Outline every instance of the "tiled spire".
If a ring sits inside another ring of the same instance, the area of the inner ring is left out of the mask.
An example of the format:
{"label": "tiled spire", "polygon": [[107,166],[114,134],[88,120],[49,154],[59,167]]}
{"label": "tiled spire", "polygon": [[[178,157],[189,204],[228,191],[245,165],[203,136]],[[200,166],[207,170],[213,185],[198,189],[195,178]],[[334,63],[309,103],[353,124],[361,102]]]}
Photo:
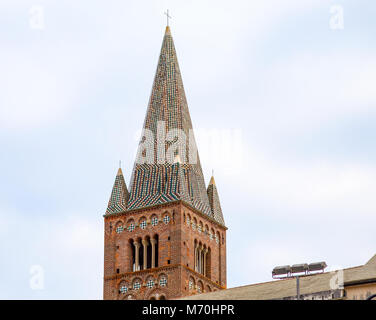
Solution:
{"label": "tiled spire", "polygon": [[225,225],[225,224],[220,203],[218,194],[214,178],[212,175],[207,191],[207,192],[212,213],[213,216],[216,221],[223,225]]}
{"label": "tiled spire", "polygon": [[129,198],[129,194],[124,178],[121,168],[119,168],[116,177],[114,185],[112,191],[111,195],[106,212],[106,214],[113,214],[122,212],[126,210],[127,204]]}
{"label": "tiled spire", "polygon": [[[151,133],[153,138],[147,146],[151,148],[151,152],[145,152],[145,139],[140,142],[137,159],[134,167],[130,184],[130,198],[128,204],[128,209],[140,208],[156,204],[178,200],[184,200],[197,209],[206,214],[211,215],[210,207],[199,157],[195,150],[196,146],[192,130],[192,125],[174,44],[169,27],[167,25],[164,37],[144,124],[143,129]],[[167,143],[169,133],[177,129],[184,134],[186,139],[180,139]],[[176,148],[174,154],[168,153],[172,144]],[[197,161],[191,161],[190,155],[197,155]],[[142,155],[143,162],[139,160]]]}

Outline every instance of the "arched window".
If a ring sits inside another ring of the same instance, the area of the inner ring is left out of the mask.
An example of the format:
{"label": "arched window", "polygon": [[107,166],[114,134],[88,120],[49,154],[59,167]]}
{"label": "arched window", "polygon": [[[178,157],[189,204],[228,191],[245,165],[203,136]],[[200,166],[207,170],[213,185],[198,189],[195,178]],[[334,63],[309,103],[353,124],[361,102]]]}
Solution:
{"label": "arched window", "polygon": [[197,260],[197,272],[198,272],[202,274],[203,270],[202,271],[203,261],[203,246],[201,242],[200,241],[198,245]]}
{"label": "arched window", "polygon": [[131,262],[130,260],[131,270],[133,271],[146,270],[144,269],[154,268],[158,267],[158,260],[159,246],[157,233],[152,239],[147,235],[144,239],[138,238],[135,240],[131,239],[129,242],[130,248],[130,252]]}
{"label": "arched window", "polygon": [[[147,269],[151,268],[152,264],[152,247],[153,245],[149,236],[148,235],[145,239],[146,243],[147,243],[146,252],[146,267]],[[144,249],[145,251],[145,248]]]}
{"label": "arched window", "polygon": [[141,289],[142,283],[141,285],[141,280],[139,279],[135,279],[133,282],[133,290],[137,290]]}
{"label": "arched window", "polygon": [[155,281],[153,277],[149,277],[146,281],[146,286],[148,289],[152,289],[155,285]]}
{"label": "arched window", "polygon": [[123,223],[120,221],[119,220],[116,224],[116,225],[115,229],[116,233],[120,234],[123,230]]}
{"label": "arched window", "polygon": [[189,280],[189,284],[188,286],[190,291],[193,291],[195,287],[195,281],[193,277],[190,277]]}
{"label": "arched window", "polygon": [[142,270],[144,265],[143,263],[144,259],[143,248],[144,247],[141,238],[136,238],[138,239],[132,240],[130,241],[132,253],[132,259],[131,263],[133,271],[137,271]]}
{"label": "arched window", "polygon": [[159,238],[158,234],[155,234],[153,238],[151,240],[151,248],[152,252],[151,259],[151,268],[153,268],[158,267],[159,263]]}
{"label": "arched window", "polygon": [[135,248],[133,239],[130,239],[129,242],[129,247],[130,261],[129,266],[130,264],[130,271],[136,271],[135,268]]}
{"label": "arched window", "polygon": [[198,231],[200,234],[203,230],[203,223],[200,221],[198,225]]}
{"label": "arched window", "polygon": [[200,242],[197,242],[197,240],[195,240],[194,245],[194,270],[199,273],[205,275],[203,276],[207,276],[208,272],[207,273],[208,267],[208,247]]}
{"label": "arched window", "polygon": [[202,281],[199,280],[197,286],[197,291],[198,293],[202,293],[203,291],[203,285]]}
{"label": "arched window", "polygon": [[194,268],[195,271],[199,271],[197,269],[198,253],[198,243],[196,239],[195,238],[194,242]]}
{"label": "arched window", "polygon": [[124,281],[122,281],[119,285],[119,293],[122,294],[126,294],[128,291],[128,286],[126,282]]}
{"label": "arched window", "polygon": [[168,277],[164,274],[163,274],[159,276],[159,286],[164,287],[166,287],[168,283],[167,278]]}
{"label": "arched window", "polygon": [[192,224],[192,229],[195,231],[197,227],[197,220],[198,219],[194,218]]}
{"label": "arched window", "polygon": [[215,235],[215,240],[218,245],[220,242],[220,235],[218,231]]}
{"label": "arched window", "polygon": [[147,225],[147,222],[145,217],[142,217],[139,221],[139,225],[142,230],[146,229]]}
{"label": "arched window", "polygon": [[135,224],[133,219],[129,219],[131,220],[128,220],[127,224],[127,228],[128,232],[133,232],[135,229]]}
{"label": "arched window", "polygon": [[151,219],[151,223],[153,227],[157,226],[159,221],[157,215],[153,214],[155,215],[152,215]]}
{"label": "arched window", "polygon": [[171,220],[169,215],[166,213],[163,218],[163,222],[166,224],[168,224],[170,221]]}

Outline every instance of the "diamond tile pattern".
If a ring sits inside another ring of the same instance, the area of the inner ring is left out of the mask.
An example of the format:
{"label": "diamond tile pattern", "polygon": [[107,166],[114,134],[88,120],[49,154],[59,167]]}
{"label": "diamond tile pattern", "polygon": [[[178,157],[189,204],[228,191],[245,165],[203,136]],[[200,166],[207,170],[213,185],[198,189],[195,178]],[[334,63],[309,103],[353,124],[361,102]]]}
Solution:
{"label": "diamond tile pattern", "polygon": [[[142,164],[136,162],[131,179],[129,209],[133,209],[178,200],[183,200],[204,213],[212,215],[208,199],[200,162],[198,155],[196,163],[189,164],[189,156],[190,148],[195,142],[191,145],[186,141],[185,146],[179,139],[175,144],[181,160],[181,164],[158,163],[158,149],[165,148],[165,154],[170,146],[168,142],[157,145],[157,131],[158,121],[164,121],[166,133],[174,129],[179,129],[183,131],[188,139],[192,126],[184,89],[173,40],[169,28],[167,28],[163,41],[151,95],[143,128],[152,131],[155,139],[149,147],[154,149],[153,159],[148,159],[148,163]],[[137,154],[141,154],[144,148],[141,144]],[[193,153],[196,148],[192,147]]]}
{"label": "diamond tile pattern", "polygon": [[[130,184],[130,192],[128,192],[122,175],[117,176],[106,214],[112,214],[134,209],[138,209],[179,200],[183,200],[193,207],[224,225],[222,214],[216,209],[211,208],[207,190],[205,184],[199,157],[196,151],[196,144],[193,136],[192,125],[176,53],[169,27],[167,26],[163,41],[143,128],[150,130],[153,134],[153,140],[142,140],[139,145],[138,154],[132,173]],[[170,142],[163,138],[157,143],[157,136],[163,132],[167,133],[178,128],[186,135],[186,141],[179,139]],[[175,148],[174,157],[179,155],[180,161],[169,161],[157,156],[163,154],[172,154],[168,152],[172,144]],[[197,161],[190,163],[189,154],[195,154]],[[143,164],[138,160],[142,154]],[[149,150],[154,152],[145,152],[145,147]],[[218,207],[216,198],[213,202]]]}
{"label": "diamond tile pattern", "polygon": [[124,177],[121,169],[119,168],[115,181],[112,191],[111,195],[106,212],[106,214],[112,214],[119,213],[125,211],[127,206],[127,202],[129,198],[129,193],[126,184],[124,180]]}
{"label": "diamond tile pattern", "polygon": [[212,178],[208,187],[207,192],[211,209],[215,220],[219,222],[220,224],[225,225],[225,224],[221,207],[217,190],[214,180],[214,178]]}

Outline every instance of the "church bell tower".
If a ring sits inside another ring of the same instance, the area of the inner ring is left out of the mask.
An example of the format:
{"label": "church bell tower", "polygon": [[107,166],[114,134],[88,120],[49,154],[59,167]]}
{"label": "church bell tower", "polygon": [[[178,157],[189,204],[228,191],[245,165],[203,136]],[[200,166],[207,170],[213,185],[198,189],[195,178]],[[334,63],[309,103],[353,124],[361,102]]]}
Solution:
{"label": "church bell tower", "polygon": [[213,176],[206,187],[193,133],[191,120],[175,49],[169,26],[165,32],[137,155],[128,189],[121,169],[119,167],[104,219],[104,299],[148,299],[153,300],[172,299],[194,294],[219,290],[226,288],[226,230],[216,185]]}

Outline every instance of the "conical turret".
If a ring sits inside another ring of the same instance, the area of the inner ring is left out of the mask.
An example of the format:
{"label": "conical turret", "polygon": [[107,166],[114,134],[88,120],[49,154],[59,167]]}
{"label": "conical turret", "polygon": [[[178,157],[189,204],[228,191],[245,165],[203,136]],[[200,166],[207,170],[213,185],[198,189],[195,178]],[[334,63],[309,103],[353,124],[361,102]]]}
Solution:
{"label": "conical turret", "polygon": [[212,176],[210,182],[208,186],[207,192],[211,209],[213,217],[217,222],[224,226],[225,224],[219,199],[217,188],[215,183],[214,176]]}
{"label": "conical turret", "polygon": [[129,197],[129,193],[127,188],[121,168],[119,168],[117,173],[112,191],[111,195],[106,212],[106,214],[114,214],[122,212],[126,210]]}

